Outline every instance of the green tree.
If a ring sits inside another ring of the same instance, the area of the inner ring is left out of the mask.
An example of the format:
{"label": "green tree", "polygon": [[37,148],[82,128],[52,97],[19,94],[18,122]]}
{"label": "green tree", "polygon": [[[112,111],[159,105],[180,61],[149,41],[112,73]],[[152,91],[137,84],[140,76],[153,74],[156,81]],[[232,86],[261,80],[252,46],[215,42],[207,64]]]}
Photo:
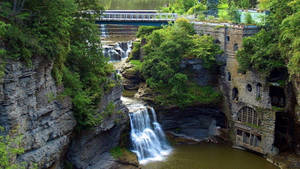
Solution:
{"label": "green tree", "polygon": [[274,69],[279,68],[284,68],[288,67],[290,75],[295,75],[299,74],[299,24],[300,26],[299,17],[299,2],[290,0],[273,0],[269,2],[270,10],[271,14],[267,18],[267,22],[265,27],[263,27],[261,31],[252,37],[248,37],[243,40],[243,48],[237,52],[237,57],[240,65],[239,69],[243,72],[249,70],[255,70],[263,72],[267,75]]}
{"label": "green tree", "polygon": [[281,51],[281,55],[283,56],[285,60],[288,60],[288,68],[290,75],[291,76],[300,75],[300,1],[294,0],[287,5],[292,8],[293,12],[293,14],[285,18],[282,22],[280,26],[281,36],[280,34],[279,46]]}
{"label": "green tree", "polygon": [[212,69],[216,64],[216,55],[218,55],[222,54],[222,50],[220,50],[220,47],[215,44],[214,43],[214,38],[210,36],[206,35],[200,36],[196,34],[192,36],[192,45],[188,51],[186,57],[193,57],[202,59],[204,67],[208,69]]}
{"label": "green tree", "polygon": [[[203,65],[207,68],[217,67],[215,56],[222,53],[218,45],[214,44],[212,37],[206,35],[202,36],[196,35],[192,24],[190,24],[186,19],[178,19],[174,25],[165,27],[162,29],[153,31],[150,35],[146,37],[147,43],[144,47],[145,55],[144,60],[142,63],[142,73],[148,85],[155,91],[160,94],[156,97],[157,102],[164,104],[175,104],[181,106],[185,106],[197,103],[203,103],[202,97],[204,97],[201,86],[196,85],[188,79],[188,73],[183,70],[180,66],[183,59],[190,58],[198,58],[203,60]],[[210,100],[204,103],[215,102],[213,101],[220,95],[216,94],[210,98]],[[211,94],[217,92],[214,90],[209,90]],[[189,90],[190,88],[194,90]]]}

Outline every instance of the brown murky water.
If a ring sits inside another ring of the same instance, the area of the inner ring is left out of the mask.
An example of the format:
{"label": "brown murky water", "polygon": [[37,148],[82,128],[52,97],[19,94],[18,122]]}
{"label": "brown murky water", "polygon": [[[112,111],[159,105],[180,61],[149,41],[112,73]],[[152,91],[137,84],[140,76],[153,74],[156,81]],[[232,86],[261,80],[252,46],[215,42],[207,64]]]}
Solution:
{"label": "brown murky water", "polygon": [[263,158],[259,156],[245,151],[234,149],[230,147],[224,145],[210,144],[206,144],[188,145],[179,145],[173,147],[173,152],[164,161],[156,162],[151,162],[142,167],[144,169],[278,169],[277,167],[268,162]]}

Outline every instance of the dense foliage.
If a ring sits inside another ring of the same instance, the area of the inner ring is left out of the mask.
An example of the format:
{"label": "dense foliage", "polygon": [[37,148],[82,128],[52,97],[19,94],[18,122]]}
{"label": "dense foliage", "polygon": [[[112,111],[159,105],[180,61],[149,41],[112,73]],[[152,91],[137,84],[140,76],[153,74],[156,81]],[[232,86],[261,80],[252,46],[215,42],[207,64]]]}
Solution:
{"label": "dense foliage", "polygon": [[[200,1],[196,0],[174,0],[174,2],[171,2],[169,6],[161,8],[163,12],[168,12],[187,15],[193,15],[197,16],[197,20],[201,21],[220,22],[227,22],[240,23],[241,19],[241,13],[238,9],[244,9],[255,8],[258,4],[257,0],[204,0]],[[253,24],[254,22],[250,20],[252,16],[248,12],[248,22],[245,24]],[[260,0],[259,4],[261,3],[262,8],[265,9],[265,4],[267,0]]]}
{"label": "dense foliage", "polygon": [[299,30],[300,26],[300,2],[296,0],[270,0],[268,7],[270,8],[271,14],[267,19],[267,23],[265,27],[263,27],[261,31],[254,36],[245,38],[243,41],[243,47],[239,52],[238,50],[237,58],[240,64],[240,71],[244,72],[248,70],[255,70],[266,73],[267,76],[272,70],[280,68],[288,68],[290,76],[299,75],[300,71],[300,34]]}
{"label": "dense foliage", "polygon": [[[180,67],[182,60],[186,58],[200,58],[204,63],[207,69],[213,69],[217,67],[216,56],[222,53],[218,45],[214,44],[212,37],[206,35],[202,36],[195,34],[193,25],[184,19],[178,19],[174,25],[165,27],[162,29],[153,31],[150,35],[146,37],[148,43],[143,47],[146,55],[142,64],[142,73],[148,85],[160,94],[156,99],[163,104],[176,104],[180,106],[184,106],[198,103],[205,104],[215,102],[220,98],[220,94],[212,89],[210,90],[206,90],[201,87],[196,85],[189,80],[188,73],[184,72]],[[205,98],[209,100],[201,100]]]}
{"label": "dense foliage", "polygon": [[198,0],[174,0],[174,2],[170,3],[170,5],[162,8],[162,11],[167,12],[182,14],[188,13],[189,14],[193,14],[195,11],[206,10],[206,1],[201,1],[201,3],[198,3]]}
{"label": "dense foliage", "polygon": [[0,1],[0,49],[1,59],[14,59],[24,61],[30,66],[32,58],[41,57],[54,63],[53,70],[53,74],[56,79],[58,85],[64,84],[65,91],[62,95],[72,96],[73,110],[79,127],[90,127],[100,122],[101,118],[96,111],[97,106],[104,92],[115,85],[107,78],[111,72],[112,67],[108,65],[104,55],[103,57],[99,36],[99,30],[93,18],[99,14],[93,15],[81,12],[88,9],[99,11],[101,9],[95,0],[21,0],[12,1],[7,0]]}
{"label": "dense foliage", "polygon": [[22,140],[22,137],[20,136],[12,137],[16,134],[13,130],[12,133],[9,135],[2,135],[3,130],[4,131],[3,127],[0,126],[0,168],[3,169],[25,169],[25,165],[23,164],[17,164],[15,163],[15,159],[16,155],[20,154],[24,152],[24,148],[20,148],[20,144]]}
{"label": "dense foliage", "polygon": [[140,26],[136,35],[138,38],[144,38],[149,35],[155,30],[161,29],[161,27],[153,26]]}
{"label": "dense foliage", "polygon": [[196,13],[200,11],[206,10],[210,10],[223,9],[223,7],[221,6],[227,5],[227,8],[236,7],[234,8],[245,9],[255,8],[257,4],[263,4],[260,6],[265,7],[266,5],[265,6],[267,0],[259,0],[259,2],[256,1],[258,0],[200,0],[202,1],[196,0],[174,0],[174,2],[171,2],[169,6],[167,7],[163,7],[162,10],[165,11],[172,12],[180,14],[191,14]]}

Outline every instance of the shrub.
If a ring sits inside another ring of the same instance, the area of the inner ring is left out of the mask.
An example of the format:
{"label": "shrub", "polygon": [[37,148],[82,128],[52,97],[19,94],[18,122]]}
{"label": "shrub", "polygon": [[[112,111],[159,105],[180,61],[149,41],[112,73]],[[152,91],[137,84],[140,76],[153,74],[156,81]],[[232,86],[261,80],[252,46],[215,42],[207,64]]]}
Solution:
{"label": "shrub", "polygon": [[245,18],[245,23],[248,24],[254,24],[255,22],[252,18],[251,14],[250,13],[246,13]]}
{"label": "shrub", "polygon": [[25,169],[25,163],[20,164],[16,163],[16,161],[15,159],[17,155],[24,153],[24,149],[20,147],[21,142],[23,137],[21,136],[16,136],[14,137],[12,136],[16,134],[16,131],[12,131],[11,133],[6,135],[2,135],[4,131],[4,128],[0,126],[0,168],[3,169]]}
{"label": "shrub", "polygon": [[140,54],[141,42],[137,41],[133,42],[133,48],[131,52],[128,60],[136,60],[140,58]]}

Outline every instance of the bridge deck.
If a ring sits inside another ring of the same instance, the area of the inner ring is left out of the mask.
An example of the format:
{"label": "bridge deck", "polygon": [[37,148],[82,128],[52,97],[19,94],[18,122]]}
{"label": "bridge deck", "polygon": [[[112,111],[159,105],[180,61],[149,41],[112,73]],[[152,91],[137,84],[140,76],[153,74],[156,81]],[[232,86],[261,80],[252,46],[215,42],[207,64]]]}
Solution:
{"label": "bridge deck", "polygon": [[130,22],[138,21],[149,22],[164,22],[175,21],[177,18],[177,14],[169,13],[144,13],[144,11],[142,11],[139,13],[137,12],[135,13],[131,11],[126,11],[128,12],[123,11],[122,13],[118,13],[115,11],[107,11],[109,12],[104,12],[98,20],[103,22],[108,21]]}
{"label": "bridge deck", "polygon": [[159,13],[159,11],[157,10],[106,10],[102,12],[109,13]]}

